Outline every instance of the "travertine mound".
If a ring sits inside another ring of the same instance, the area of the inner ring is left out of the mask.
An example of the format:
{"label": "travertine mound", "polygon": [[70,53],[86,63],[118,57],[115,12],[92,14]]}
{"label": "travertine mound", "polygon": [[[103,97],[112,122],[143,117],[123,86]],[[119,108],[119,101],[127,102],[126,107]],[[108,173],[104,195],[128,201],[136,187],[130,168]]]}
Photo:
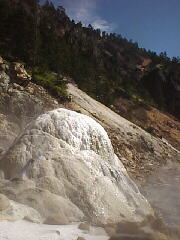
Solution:
{"label": "travertine mound", "polygon": [[[120,161],[115,154],[109,138],[102,126],[88,116],[65,109],[60,109],[54,110],[40,116],[26,129],[12,147],[6,153],[0,161],[0,167],[4,174],[5,178],[15,182],[18,179],[30,179],[37,185],[34,188],[25,184],[26,190],[15,185],[14,196],[15,200],[32,207],[39,211],[45,217],[51,215],[51,209],[53,214],[60,209],[60,204],[62,207],[59,214],[63,214],[67,217],[72,218],[72,213],[77,220],[81,219],[85,215],[91,222],[101,224],[112,222],[118,222],[122,220],[137,221],[141,221],[148,215],[153,214],[152,210],[147,201],[140,193],[133,181],[129,177],[125,169]],[[3,190],[7,192],[7,187]],[[52,201],[56,201],[55,206]],[[10,194],[10,189],[7,194]]]}

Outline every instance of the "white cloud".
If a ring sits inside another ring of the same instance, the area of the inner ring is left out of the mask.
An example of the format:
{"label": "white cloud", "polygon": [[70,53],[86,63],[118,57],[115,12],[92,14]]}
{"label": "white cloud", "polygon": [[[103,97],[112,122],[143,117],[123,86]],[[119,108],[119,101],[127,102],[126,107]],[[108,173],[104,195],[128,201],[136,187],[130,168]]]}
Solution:
{"label": "white cloud", "polygon": [[76,21],[80,21],[84,24],[86,25],[90,24],[96,29],[98,28],[102,30],[103,31],[112,32],[116,27],[116,25],[114,23],[110,23],[97,14],[98,4],[103,1],[101,0],[61,0],[62,5],[65,7],[67,12],[70,17]]}
{"label": "white cloud", "polygon": [[111,32],[116,28],[116,24],[107,22],[107,21],[101,18],[97,18],[93,23],[92,21],[92,26],[96,29],[101,29],[103,31]]}

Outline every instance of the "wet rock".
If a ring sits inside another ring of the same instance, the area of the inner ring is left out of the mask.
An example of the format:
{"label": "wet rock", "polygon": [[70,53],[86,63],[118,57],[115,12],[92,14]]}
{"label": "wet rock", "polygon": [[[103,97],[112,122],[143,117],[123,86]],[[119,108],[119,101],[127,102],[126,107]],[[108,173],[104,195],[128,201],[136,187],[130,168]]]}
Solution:
{"label": "wet rock", "polygon": [[87,231],[90,231],[90,224],[86,223],[80,223],[78,227],[79,229]]}
{"label": "wet rock", "polygon": [[68,219],[64,216],[49,216],[45,219],[44,224],[55,225],[65,225],[69,224],[69,223]]}

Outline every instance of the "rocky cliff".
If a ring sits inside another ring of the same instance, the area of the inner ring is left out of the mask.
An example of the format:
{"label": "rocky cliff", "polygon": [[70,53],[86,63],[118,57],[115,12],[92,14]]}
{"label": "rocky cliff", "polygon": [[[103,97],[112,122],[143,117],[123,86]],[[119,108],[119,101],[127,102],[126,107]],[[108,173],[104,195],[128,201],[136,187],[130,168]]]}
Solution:
{"label": "rocky cliff", "polygon": [[[125,169],[126,168],[131,177],[139,183],[146,182],[147,176],[153,176],[155,171],[168,163],[179,164],[179,152],[165,140],[153,136],[93,99],[72,84],[68,84],[68,91],[71,101],[62,104],[50,95],[41,87],[29,82],[25,85],[20,81],[21,76],[15,76],[9,71],[1,69],[0,76],[1,96],[0,100],[1,122],[1,158],[0,162],[1,174],[0,186],[2,211],[1,219],[22,219],[26,217],[36,222],[41,222],[50,215],[62,215],[68,217],[70,222],[86,218],[95,223],[102,223],[117,222],[122,220],[131,221],[141,221],[148,215],[153,213],[148,203],[140,193],[136,185],[129,177]],[[160,209],[162,199],[160,195],[155,208]],[[155,194],[149,197],[150,191],[147,196],[153,203],[156,198]],[[167,205],[163,204],[162,212],[167,209]],[[147,184],[146,192],[152,190]]]}

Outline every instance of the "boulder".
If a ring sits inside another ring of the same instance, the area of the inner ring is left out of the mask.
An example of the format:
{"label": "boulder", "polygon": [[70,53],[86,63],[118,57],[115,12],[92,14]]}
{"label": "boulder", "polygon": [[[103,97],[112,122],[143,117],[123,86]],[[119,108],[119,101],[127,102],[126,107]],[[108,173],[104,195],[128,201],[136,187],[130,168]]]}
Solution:
{"label": "boulder", "polygon": [[[40,188],[23,190],[19,193],[16,200],[24,204],[26,204],[36,209],[43,215],[49,216],[54,214],[63,215],[80,219],[84,214],[90,222],[97,224],[103,224],[119,222],[123,220],[139,222],[144,220],[147,215],[153,215],[153,212],[148,202],[140,193],[135,183],[129,177],[121,162],[115,154],[110,140],[106,132],[101,125],[88,116],[64,109],[56,109],[40,116],[26,128],[18,140],[6,153],[0,162],[0,168],[4,173],[6,179],[30,179],[45,190]],[[59,188],[52,187],[56,183]]]}
{"label": "boulder", "polygon": [[79,229],[87,231],[90,231],[90,224],[86,223],[80,223],[78,227]]}
{"label": "boulder", "polygon": [[27,86],[31,79],[31,77],[26,71],[23,64],[18,62],[12,62],[10,66],[9,71],[12,81],[16,82],[21,85],[26,86]]}

